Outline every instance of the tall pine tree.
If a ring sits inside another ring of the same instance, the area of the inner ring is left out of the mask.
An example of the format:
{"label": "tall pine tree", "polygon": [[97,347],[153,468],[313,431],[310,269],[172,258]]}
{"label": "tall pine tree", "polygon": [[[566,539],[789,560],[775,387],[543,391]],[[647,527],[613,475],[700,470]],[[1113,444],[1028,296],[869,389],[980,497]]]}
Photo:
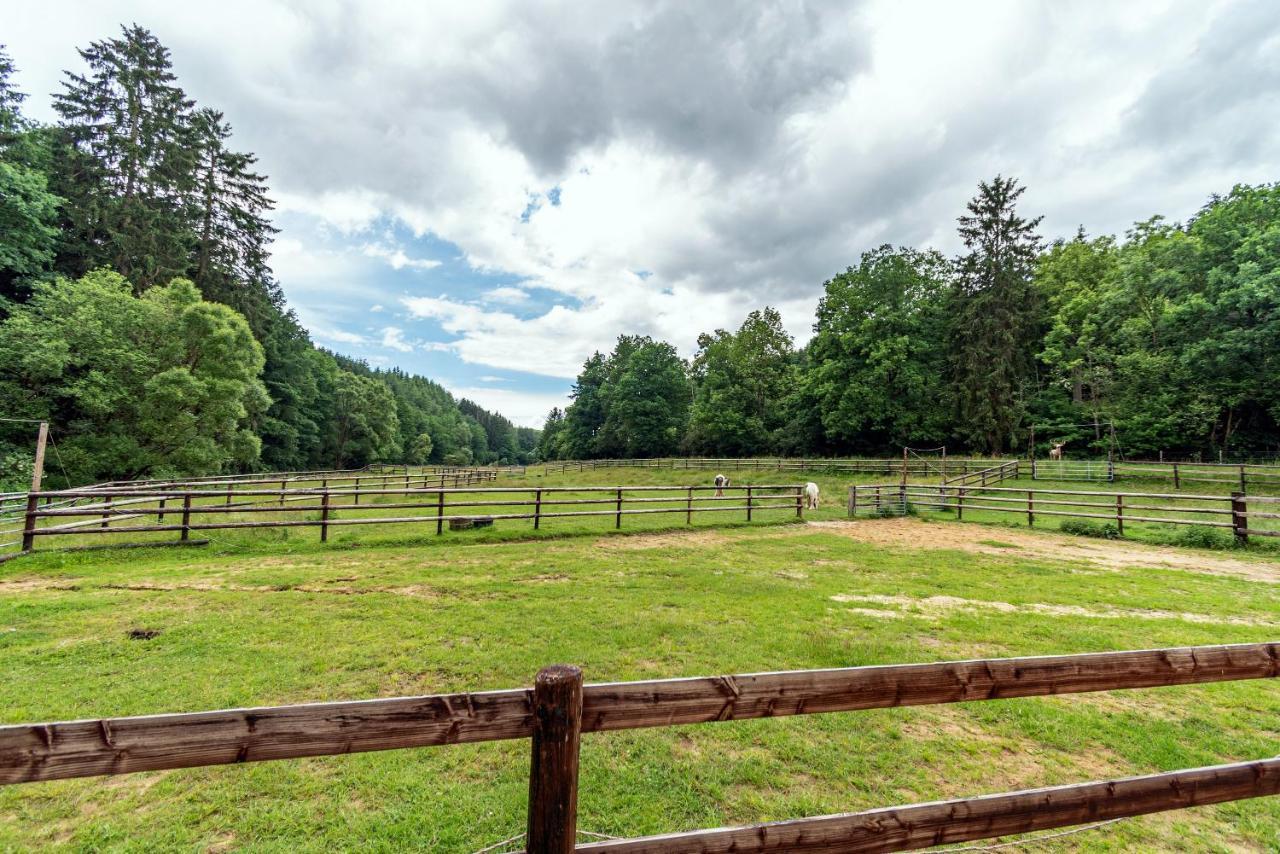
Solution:
{"label": "tall pine tree", "polygon": [[957,260],[953,318],[953,369],[961,426],[972,443],[994,454],[1002,453],[1020,423],[1023,409],[1032,390],[1041,319],[1041,301],[1032,279],[1041,243],[1036,230],[1042,218],[1026,219],[1018,215],[1015,204],[1025,190],[1015,179],[998,176],[990,182],[980,182],[978,194],[967,204],[968,214],[959,218],[959,233],[968,251]]}
{"label": "tall pine tree", "polygon": [[64,256],[75,258],[82,270],[109,265],[142,290],[188,272],[192,238],[187,214],[193,187],[195,147],[191,144],[193,103],[176,83],[167,49],[147,30],[136,25],[123,28],[121,37],[93,43],[79,52],[89,67],[86,75],[68,72],[63,92],[56,95],[54,107],[60,115],[68,162],[59,171],[62,181],[56,189],[72,202],[67,206],[69,238],[64,246]]}

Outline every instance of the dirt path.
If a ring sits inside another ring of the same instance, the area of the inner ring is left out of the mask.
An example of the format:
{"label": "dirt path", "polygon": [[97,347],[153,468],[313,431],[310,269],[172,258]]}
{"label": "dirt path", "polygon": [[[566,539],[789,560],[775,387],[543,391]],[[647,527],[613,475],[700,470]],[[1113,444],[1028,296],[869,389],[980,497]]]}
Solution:
{"label": "dirt path", "polygon": [[1033,533],[966,523],[930,523],[900,518],[896,519],[848,521],[817,521],[808,523],[805,528],[818,529],[867,543],[912,548],[953,549],[991,555],[1015,555],[1060,560],[1076,560],[1111,569],[1146,567],[1225,575],[1272,583],[1280,583],[1280,562],[1248,561],[1188,550],[1127,542],[1092,540],[1050,533]]}

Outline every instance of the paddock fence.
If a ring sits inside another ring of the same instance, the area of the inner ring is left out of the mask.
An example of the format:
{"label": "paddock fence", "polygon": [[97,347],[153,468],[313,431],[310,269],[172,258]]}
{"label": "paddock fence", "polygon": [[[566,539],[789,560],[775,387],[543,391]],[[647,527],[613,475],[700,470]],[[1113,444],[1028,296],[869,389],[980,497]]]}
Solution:
{"label": "paddock fence", "polygon": [[1020,470],[1020,460],[1012,460],[1001,464],[977,471],[959,475],[942,481],[942,486],[966,486],[978,484],[984,487],[990,484],[1018,478]]}
{"label": "paddock fence", "polygon": [[953,513],[962,521],[967,510],[970,514],[986,512],[1021,515],[1031,527],[1038,517],[1066,517],[1114,522],[1117,535],[1123,535],[1126,523],[1196,526],[1229,530],[1240,543],[1248,542],[1250,536],[1280,537],[1280,496],[1252,496],[1237,491],[1228,496],[1213,495],[1037,489],[991,486],[937,486],[886,484],[849,486],[847,516],[897,516],[909,513],[913,507]]}
{"label": "paddock fence", "polygon": [[982,470],[1000,464],[1001,460],[961,457],[939,458],[917,457],[904,462],[901,458],[884,459],[866,458],[687,458],[607,459],[547,462],[538,467],[544,475],[614,468],[635,468],[689,470],[769,471],[779,472],[798,471],[826,471],[851,474],[899,474],[905,470],[910,477],[949,476]]}
{"label": "paddock fence", "polygon": [[0,785],[374,751],[522,739],[531,741],[525,849],[532,854],[722,852],[881,852],[909,850],[1280,794],[1280,757],[1091,782],[768,823],[576,844],[581,735],[592,733],[828,713],[1276,678],[1280,673],[1280,643],[1263,643],[744,674],[584,685],[580,668],[563,664],[541,669],[532,688],[0,726]]}
{"label": "paddock fence", "polygon": [[[776,511],[794,511],[795,517],[803,516],[803,484],[754,484],[718,488],[714,486],[449,487],[416,485],[402,486],[399,473],[380,486],[299,488],[242,488],[232,492],[215,483],[214,488],[196,489],[190,487],[77,491],[28,494],[21,542],[23,554],[52,538],[107,537],[177,533],[179,543],[189,543],[193,532],[219,530],[318,527],[321,542],[327,542],[331,527],[357,525],[418,525],[443,533],[446,525],[453,528],[492,524],[497,521],[530,520],[535,531],[546,521],[574,518],[612,518],[615,528],[621,528],[623,516],[684,515],[688,525],[698,513],[744,513],[746,522],[782,519]],[[40,503],[48,498],[88,503],[54,506]]]}

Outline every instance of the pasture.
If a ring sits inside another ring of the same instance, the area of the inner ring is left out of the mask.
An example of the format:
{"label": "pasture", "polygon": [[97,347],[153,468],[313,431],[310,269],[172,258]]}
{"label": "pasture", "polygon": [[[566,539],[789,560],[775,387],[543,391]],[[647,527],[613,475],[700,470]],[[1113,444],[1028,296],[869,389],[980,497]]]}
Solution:
{"label": "pasture", "polygon": [[[527,520],[435,536],[434,524],[339,527],[323,545],[313,527],[219,531],[205,547],[39,553],[0,565],[0,651],[6,663],[0,715],[8,723],[525,686],[546,663],[578,663],[590,682],[742,672],[1274,640],[1280,627],[1280,564],[1264,548],[1211,552],[1111,543],[928,518],[845,521],[844,486],[884,477],[728,471],[735,484],[820,482],[825,505],[798,524],[787,510],[748,525],[735,514],[625,516],[620,534],[611,516],[567,519],[534,532]],[[1245,682],[726,723],[583,736],[579,828],[617,837],[786,818],[1273,756],[1280,741],[1280,684]],[[0,848],[68,850],[477,850],[523,830],[529,744],[520,740],[0,787]],[[1039,850],[1266,850],[1280,840],[1280,802],[1270,798],[1136,818],[1039,846]],[[684,485],[708,481],[708,472],[614,469],[529,477],[527,485]]]}

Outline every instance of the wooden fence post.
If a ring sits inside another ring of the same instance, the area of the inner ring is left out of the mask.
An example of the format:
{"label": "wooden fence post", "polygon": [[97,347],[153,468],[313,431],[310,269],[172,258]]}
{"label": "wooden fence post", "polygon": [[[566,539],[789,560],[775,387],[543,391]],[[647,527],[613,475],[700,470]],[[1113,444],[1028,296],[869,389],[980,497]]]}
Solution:
{"label": "wooden fence post", "polygon": [[964,499],[966,491],[965,487],[959,487],[957,495],[957,521],[962,520],[963,514]]}
{"label": "wooden fence post", "polygon": [[535,489],[534,527],[535,531],[540,528],[540,523],[542,496],[542,489]]}
{"label": "wooden fence post", "polygon": [[686,524],[691,526],[692,517],[693,487],[687,487],[686,510]]}
{"label": "wooden fence post", "polygon": [[620,529],[622,518],[623,490],[619,487],[616,492],[616,505],[615,528]]}
{"label": "wooden fence post", "polygon": [[438,493],[437,514],[437,535],[441,535],[443,531],[443,525],[445,502],[445,496],[443,484],[443,478],[441,487]]}
{"label": "wooden fence post", "polygon": [[231,506],[232,500],[233,484],[230,482],[228,482],[225,503],[227,506]]}
{"label": "wooden fence post", "polygon": [[36,493],[30,493],[27,498],[22,545],[22,551],[34,551],[34,542],[37,519],[36,515],[38,507],[39,497]]}
{"label": "wooden fence post", "polygon": [[1246,495],[1242,492],[1233,492],[1231,498],[1231,505],[1233,532],[1237,542],[1241,544],[1248,544],[1248,525]]}
{"label": "wooden fence post", "polygon": [[746,486],[746,518],[749,523],[752,519],[752,486]]}
{"label": "wooden fence post", "polygon": [[536,675],[532,699],[533,725],[526,846],[527,854],[571,854],[575,850],[580,736],[582,709],[582,672],[577,666],[557,665],[544,668]]}
{"label": "wooden fence post", "polygon": [[283,506],[285,502],[285,493],[287,486],[287,480],[282,480],[281,482],[279,498],[279,505]]}
{"label": "wooden fence post", "polygon": [[850,519],[856,516],[857,499],[856,496],[856,486],[851,485],[848,489],[847,510],[847,514]]}
{"label": "wooden fence post", "polygon": [[165,498],[160,498],[157,516],[157,524],[163,523],[165,516],[165,510],[167,499]]}
{"label": "wooden fence post", "polygon": [[183,495],[182,528],[180,537],[181,541],[188,541],[190,537],[190,517],[192,501],[192,496],[189,492]]}
{"label": "wooden fence post", "polygon": [[1033,457],[1031,461],[1031,480],[1038,480],[1037,473],[1037,460]]}
{"label": "wooden fence post", "polygon": [[1034,494],[1033,490],[1027,490],[1027,519],[1029,527],[1033,527],[1035,518],[1034,515]]}
{"label": "wooden fence post", "polygon": [[1244,465],[1239,466],[1239,485],[1241,493],[1247,493],[1246,474],[1246,469]]}
{"label": "wooden fence post", "polygon": [[325,489],[322,496],[321,523],[321,535],[320,539],[322,543],[327,542],[328,534],[328,522],[330,515],[330,495],[329,490]]}
{"label": "wooden fence post", "polygon": [[109,528],[111,513],[113,506],[113,502],[111,497],[106,497],[104,504],[104,510],[102,516],[102,522],[100,527],[104,529]]}
{"label": "wooden fence post", "polygon": [[1177,462],[1173,462],[1173,477],[1175,490],[1180,489],[1179,466]]}
{"label": "wooden fence post", "polygon": [[1123,501],[1123,496],[1117,493],[1116,498],[1116,518],[1118,534],[1123,536],[1124,532]]}
{"label": "wooden fence post", "polygon": [[803,509],[804,487],[796,486],[796,514],[797,518],[803,518]]}

